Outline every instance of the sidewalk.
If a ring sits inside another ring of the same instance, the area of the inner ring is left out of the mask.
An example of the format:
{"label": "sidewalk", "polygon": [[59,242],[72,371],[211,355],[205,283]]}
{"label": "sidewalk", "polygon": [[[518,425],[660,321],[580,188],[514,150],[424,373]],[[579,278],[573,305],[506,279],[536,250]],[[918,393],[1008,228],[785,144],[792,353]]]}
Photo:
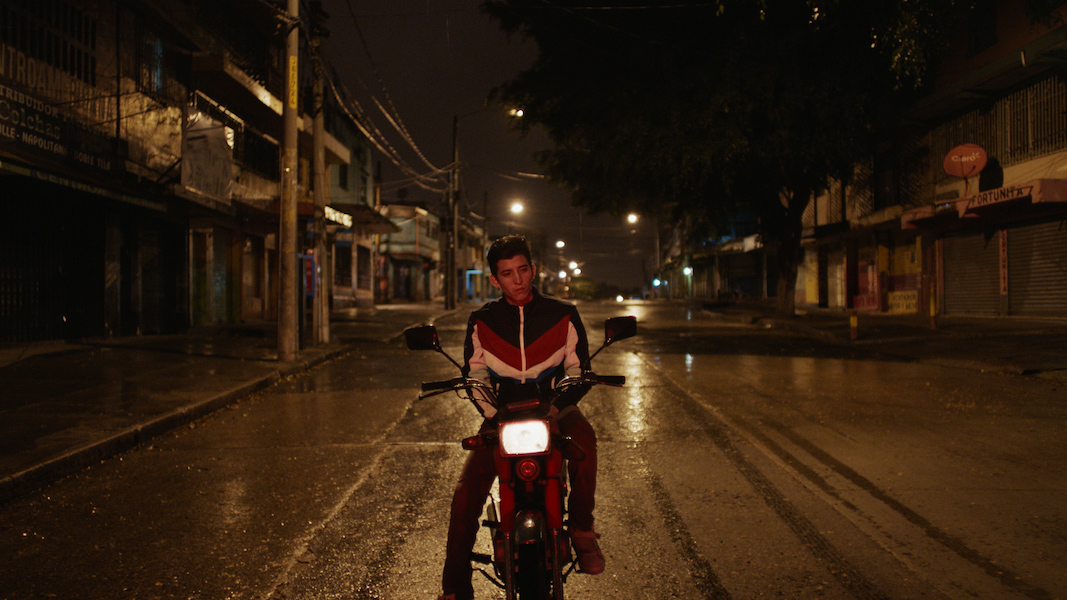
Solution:
{"label": "sidewalk", "polygon": [[181,335],[148,336],[72,343],[48,343],[0,350],[0,503],[29,492],[196,419],[282,379],[345,353],[361,340],[390,341],[409,325],[429,321],[446,313],[438,304],[388,305],[379,309],[338,311],[331,316],[333,339],[331,344],[301,349],[297,360],[286,364],[278,361],[276,324],[205,328]]}
{"label": "sidewalk", "polygon": [[834,344],[853,345],[883,357],[998,373],[1034,376],[1067,384],[1067,318],[939,316],[933,328],[929,316],[913,314],[856,313],[856,339],[852,340],[851,313],[840,309],[824,309],[798,310],[798,315],[791,319],[776,315],[773,304],[754,302],[750,303],[704,305],[704,311],[715,318],[785,331],[816,338]]}

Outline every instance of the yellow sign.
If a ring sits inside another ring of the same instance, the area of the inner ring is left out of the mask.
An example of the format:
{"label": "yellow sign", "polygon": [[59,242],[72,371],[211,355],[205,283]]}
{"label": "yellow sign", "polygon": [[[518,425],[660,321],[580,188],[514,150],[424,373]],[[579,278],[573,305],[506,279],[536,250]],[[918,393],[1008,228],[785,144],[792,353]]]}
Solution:
{"label": "yellow sign", "polygon": [[298,58],[295,56],[290,56],[289,64],[288,83],[288,104],[290,108],[295,110],[298,106],[297,102],[298,96]]}
{"label": "yellow sign", "polygon": [[918,311],[918,302],[919,298],[917,290],[909,290],[907,291],[901,291],[889,292],[887,295],[889,313],[913,313]]}

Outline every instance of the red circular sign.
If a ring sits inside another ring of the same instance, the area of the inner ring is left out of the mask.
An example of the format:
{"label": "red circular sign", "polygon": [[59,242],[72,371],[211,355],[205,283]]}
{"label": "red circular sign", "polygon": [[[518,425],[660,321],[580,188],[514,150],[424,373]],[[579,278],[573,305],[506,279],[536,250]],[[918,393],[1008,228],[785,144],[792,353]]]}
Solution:
{"label": "red circular sign", "polygon": [[943,166],[946,173],[955,177],[966,178],[980,173],[986,165],[988,159],[986,151],[978,145],[972,144],[963,144],[952,149],[947,155],[944,160]]}

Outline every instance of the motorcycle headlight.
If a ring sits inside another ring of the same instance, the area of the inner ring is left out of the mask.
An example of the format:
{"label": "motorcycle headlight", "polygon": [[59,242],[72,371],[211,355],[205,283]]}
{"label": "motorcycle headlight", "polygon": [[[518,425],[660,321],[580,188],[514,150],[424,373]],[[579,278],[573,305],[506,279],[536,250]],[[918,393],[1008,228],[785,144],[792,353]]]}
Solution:
{"label": "motorcycle headlight", "polygon": [[542,420],[522,421],[501,424],[499,431],[500,443],[502,453],[507,456],[547,454],[550,450],[550,429],[548,421]]}

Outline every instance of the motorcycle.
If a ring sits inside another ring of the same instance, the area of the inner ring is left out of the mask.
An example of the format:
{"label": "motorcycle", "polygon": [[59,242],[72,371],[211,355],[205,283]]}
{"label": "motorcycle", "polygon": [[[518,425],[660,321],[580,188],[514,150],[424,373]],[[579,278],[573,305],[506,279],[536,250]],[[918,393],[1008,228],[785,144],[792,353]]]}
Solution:
{"label": "motorcycle", "polygon": [[[471,563],[493,566],[494,575],[476,566],[493,584],[505,590],[505,600],[564,600],[564,582],[578,567],[566,532],[567,460],[581,461],[585,456],[584,450],[560,433],[552,410],[554,403],[570,391],[581,386],[606,385],[620,387],[625,384],[625,376],[601,376],[591,371],[590,363],[597,354],[612,343],[636,335],[636,317],[629,316],[606,319],[604,341],[583,366],[581,375],[564,377],[555,387],[530,396],[512,397],[479,380],[462,377],[441,381],[423,383],[419,400],[452,391],[462,393],[473,403],[477,393],[497,409],[495,419],[496,429],[463,439],[462,444],[468,451],[487,447],[496,449],[496,468],[499,485],[499,505],[493,497],[483,526],[488,528],[493,546],[492,554],[471,553]],[[445,356],[458,368],[463,368],[441,348],[436,328],[430,324],[406,329],[405,336],[408,348],[414,350],[433,350]]]}

